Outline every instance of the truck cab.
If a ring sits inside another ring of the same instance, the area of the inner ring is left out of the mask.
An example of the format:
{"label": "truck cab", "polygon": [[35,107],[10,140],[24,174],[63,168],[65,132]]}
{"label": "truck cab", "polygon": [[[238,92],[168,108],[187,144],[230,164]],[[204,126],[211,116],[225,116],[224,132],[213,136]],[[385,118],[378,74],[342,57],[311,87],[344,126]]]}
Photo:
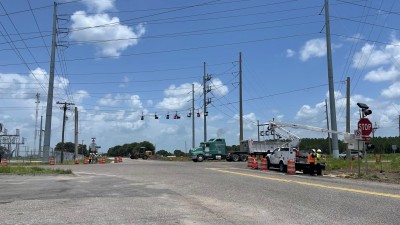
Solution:
{"label": "truck cab", "polygon": [[191,157],[193,162],[202,162],[203,160],[210,159],[214,159],[218,160],[225,159],[226,157],[226,146],[225,139],[221,138],[216,138],[214,139],[210,139],[209,141],[205,142],[201,142],[199,147],[191,149]]}

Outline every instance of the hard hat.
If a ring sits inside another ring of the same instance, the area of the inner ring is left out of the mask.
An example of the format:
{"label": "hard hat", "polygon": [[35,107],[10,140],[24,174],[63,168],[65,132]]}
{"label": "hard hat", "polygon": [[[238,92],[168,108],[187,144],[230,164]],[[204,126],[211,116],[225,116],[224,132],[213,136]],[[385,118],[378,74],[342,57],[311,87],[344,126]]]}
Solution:
{"label": "hard hat", "polygon": [[311,150],[314,152],[317,150],[313,149]]}
{"label": "hard hat", "polygon": [[319,149],[316,151],[319,153],[323,152]]}

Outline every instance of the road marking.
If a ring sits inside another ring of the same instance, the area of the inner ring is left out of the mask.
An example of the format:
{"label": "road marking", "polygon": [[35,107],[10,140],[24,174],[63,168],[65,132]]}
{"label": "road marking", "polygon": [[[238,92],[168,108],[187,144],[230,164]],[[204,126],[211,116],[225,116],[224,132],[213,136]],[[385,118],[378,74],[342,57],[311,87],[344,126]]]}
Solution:
{"label": "road marking", "polygon": [[400,195],[377,192],[368,191],[342,187],[332,186],[325,185],[308,182],[298,181],[279,178],[268,177],[252,174],[237,172],[230,171],[218,169],[215,169],[215,171],[219,171],[220,172],[234,174],[244,176],[253,177],[262,179],[266,180],[270,180],[289,183],[294,183],[302,185],[312,186],[317,187],[329,189],[344,191],[358,193],[372,195],[381,196],[400,199]]}

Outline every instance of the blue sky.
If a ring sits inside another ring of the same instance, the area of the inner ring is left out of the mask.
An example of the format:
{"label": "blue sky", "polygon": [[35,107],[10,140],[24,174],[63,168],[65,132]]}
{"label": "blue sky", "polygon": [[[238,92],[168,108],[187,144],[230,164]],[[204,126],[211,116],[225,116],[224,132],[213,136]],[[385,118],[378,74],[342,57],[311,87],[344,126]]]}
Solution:
{"label": "blue sky", "polygon": [[[203,138],[203,63],[206,62],[206,73],[211,75],[208,111],[207,124],[207,138],[225,137],[228,145],[239,144],[239,105],[238,70],[239,52],[242,52],[243,84],[244,139],[257,139],[257,120],[263,123],[273,119],[288,122],[326,128],[325,100],[328,96],[328,85],[323,0],[278,1],[246,0],[175,1],[79,0],[77,1],[57,1],[58,30],[54,102],[73,102],[79,111],[79,143],[89,144],[93,136],[103,152],[116,145],[147,140],[155,144],[158,150],[188,150],[192,144],[192,120],[186,116],[191,107],[191,86],[195,84],[195,111],[202,115],[195,119],[196,147]],[[378,126],[375,136],[397,136],[400,110],[400,48],[398,25],[400,2],[394,0],[364,1],[330,0],[330,6],[334,81],[338,126],[338,130],[345,131],[345,77],[351,78],[351,130],[355,129],[359,116],[357,102],[367,103],[374,112],[369,118]],[[53,9],[53,1],[4,0],[0,6],[1,37],[0,66],[0,122],[12,133],[19,128],[28,148],[37,152],[38,136],[35,142],[35,130],[39,129],[40,115],[45,119],[48,83]],[[57,104],[53,104],[51,147],[61,141],[62,111]],[[67,112],[65,141],[74,141],[74,114],[72,110]],[[327,137],[322,133],[290,129],[301,137]],[[36,124],[36,93],[40,94],[38,120]],[[178,121],[172,118],[175,112],[182,116]],[[164,117],[168,114],[172,115],[169,121]],[[160,117],[154,120],[155,113]]]}

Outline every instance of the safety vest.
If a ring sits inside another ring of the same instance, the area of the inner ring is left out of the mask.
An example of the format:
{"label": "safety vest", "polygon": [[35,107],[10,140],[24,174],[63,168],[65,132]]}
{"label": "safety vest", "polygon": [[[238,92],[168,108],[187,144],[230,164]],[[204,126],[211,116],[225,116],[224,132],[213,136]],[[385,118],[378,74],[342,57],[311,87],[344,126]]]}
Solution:
{"label": "safety vest", "polygon": [[319,161],[321,159],[322,155],[323,154],[317,153],[317,157],[316,155],[317,161]]}
{"label": "safety vest", "polygon": [[308,162],[311,163],[315,163],[315,157],[312,157],[312,154],[314,153],[310,153],[309,155],[308,153]]}

